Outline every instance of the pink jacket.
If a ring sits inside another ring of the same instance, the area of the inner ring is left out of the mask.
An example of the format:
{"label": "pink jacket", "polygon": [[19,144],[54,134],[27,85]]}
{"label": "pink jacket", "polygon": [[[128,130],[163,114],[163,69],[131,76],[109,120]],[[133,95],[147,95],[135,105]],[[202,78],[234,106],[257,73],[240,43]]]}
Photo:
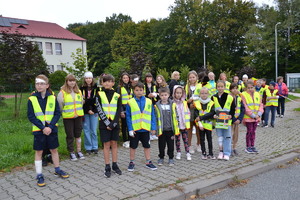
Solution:
{"label": "pink jacket", "polygon": [[[176,104],[177,113],[179,120],[178,118],[179,124],[178,122],[179,126],[180,131],[181,130],[186,129],[185,123],[184,112],[184,108],[183,101],[185,101],[186,95],[185,91],[183,87],[179,85],[175,85],[173,89],[173,95],[172,93],[173,98],[173,102],[177,103]],[[183,92],[182,96],[180,100],[175,99],[175,92],[177,88],[180,88],[178,87],[182,88]],[[190,116],[190,110],[187,108],[189,114]]]}
{"label": "pink jacket", "polygon": [[280,88],[278,83],[276,83],[275,89],[277,89],[280,96],[287,96],[288,94],[288,88],[285,83],[282,83],[281,86],[281,90],[279,90]]}
{"label": "pink jacket", "polygon": [[[245,109],[245,115],[247,115],[253,117],[254,117],[254,115],[252,111],[248,106],[246,102],[246,100],[244,96],[242,95],[241,94],[242,101],[244,105]],[[259,119],[257,120],[253,118],[251,118],[245,119],[244,117],[243,122],[243,123],[248,122],[258,122],[261,120]],[[261,117],[264,111],[262,102],[261,100],[260,106],[258,111],[258,115]],[[253,94],[252,97],[253,99]]]}

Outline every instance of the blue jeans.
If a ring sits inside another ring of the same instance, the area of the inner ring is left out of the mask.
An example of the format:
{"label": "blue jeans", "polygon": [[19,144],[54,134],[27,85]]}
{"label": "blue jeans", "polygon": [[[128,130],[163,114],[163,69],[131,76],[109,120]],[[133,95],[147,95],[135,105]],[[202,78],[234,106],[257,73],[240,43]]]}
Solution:
{"label": "blue jeans", "polygon": [[223,147],[223,151],[224,155],[230,156],[231,154],[231,144],[232,140],[231,135],[231,126],[229,126],[228,129],[221,129],[217,128],[216,131],[218,138],[219,143],[219,147]]}
{"label": "blue jeans", "polygon": [[271,112],[271,125],[274,126],[275,120],[275,115],[277,107],[273,106],[266,106],[265,111],[265,117],[264,115],[265,124],[263,125],[268,125],[269,116],[270,110]]}
{"label": "blue jeans", "polygon": [[83,127],[84,133],[84,145],[86,150],[98,150],[98,140],[97,136],[98,118],[98,114],[91,115],[89,114],[85,114],[84,117]]}

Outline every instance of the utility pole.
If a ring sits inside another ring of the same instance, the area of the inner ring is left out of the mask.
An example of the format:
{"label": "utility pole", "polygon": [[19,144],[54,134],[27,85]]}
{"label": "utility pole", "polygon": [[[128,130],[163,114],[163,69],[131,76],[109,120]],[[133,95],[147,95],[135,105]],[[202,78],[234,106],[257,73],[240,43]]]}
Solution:
{"label": "utility pole", "polygon": [[281,25],[281,22],[277,22],[279,23],[276,23],[275,28],[275,77],[276,75],[275,80],[276,80],[278,76],[278,59],[277,44],[277,27],[280,23]]}
{"label": "utility pole", "polygon": [[206,69],[206,55],[205,50],[206,46],[205,45],[205,41],[203,44],[203,53],[204,65],[204,69]]}

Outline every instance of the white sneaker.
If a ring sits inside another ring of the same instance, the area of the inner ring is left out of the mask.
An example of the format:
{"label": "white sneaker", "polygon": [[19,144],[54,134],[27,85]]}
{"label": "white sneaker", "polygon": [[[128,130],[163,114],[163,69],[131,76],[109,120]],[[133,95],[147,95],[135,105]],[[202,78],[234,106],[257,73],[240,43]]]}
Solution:
{"label": "white sneaker", "polygon": [[193,126],[192,134],[196,134],[196,128],[197,127]]}
{"label": "white sneaker", "polygon": [[76,153],[71,153],[70,156],[71,161],[77,161],[78,160],[75,154]]}
{"label": "white sneaker", "polygon": [[150,135],[150,139],[151,141],[154,140],[153,135]]}
{"label": "white sneaker", "polygon": [[223,152],[219,152],[219,154],[217,158],[217,159],[222,160],[224,155]]}
{"label": "white sneaker", "polygon": [[195,152],[194,147],[192,146],[189,147],[189,152],[192,154],[196,153]]}
{"label": "white sneaker", "polygon": [[224,155],[223,159],[227,161],[229,161],[229,157],[230,156]]}
{"label": "white sneaker", "polygon": [[201,147],[201,145],[197,145],[197,149],[196,147],[197,152],[202,152]]}
{"label": "white sneaker", "polygon": [[283,118],[284,116],[285,115],[280,115],[280,118]]}
{"label": "white sneaker", "polygon": [[152,135],[152,139],[154,140],[158,140],[158,137],[156,135]]}
{"label": "white sneaker", "polygon": [[176,159],[179,160],[181,159],[181,153],[179,151],[176,156]]}
{"label": "white sneaker", "polygon": [[123,147],[125,148],[129,148],[130,146],[129,141],[127,141],[123,143]]}
{"label": "white sneaker", "polygon": [[185,155],[187,156],[187,160],[190,160],[188,161],[192,160],[191,155],[192,154],[188,153]]}

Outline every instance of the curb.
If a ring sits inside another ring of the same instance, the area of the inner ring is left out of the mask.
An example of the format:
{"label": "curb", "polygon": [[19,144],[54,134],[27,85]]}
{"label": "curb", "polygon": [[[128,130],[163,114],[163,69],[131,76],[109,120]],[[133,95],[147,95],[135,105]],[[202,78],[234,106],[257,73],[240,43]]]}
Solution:
{"label": "curb", "polygon": [[204,180],[199,180],[198,182],[184,186],[182,188],[182,192],[174,189],[145,199],[152,200],[162,199],[166,200],[170,199],[175,200],[180,200],[188,198],[193,195],[202,195],[217,189],[226,187],[232,181],[234,177],[240,180],[249,178],[254,176],[268,171],[275,168],[279,165],[284,164],[287,162],[300,157],[300,153],[292,152],[269,160],[271,161],[267,163],[260,162],[237,170],[235,172],[217,176],[210,179]]}

